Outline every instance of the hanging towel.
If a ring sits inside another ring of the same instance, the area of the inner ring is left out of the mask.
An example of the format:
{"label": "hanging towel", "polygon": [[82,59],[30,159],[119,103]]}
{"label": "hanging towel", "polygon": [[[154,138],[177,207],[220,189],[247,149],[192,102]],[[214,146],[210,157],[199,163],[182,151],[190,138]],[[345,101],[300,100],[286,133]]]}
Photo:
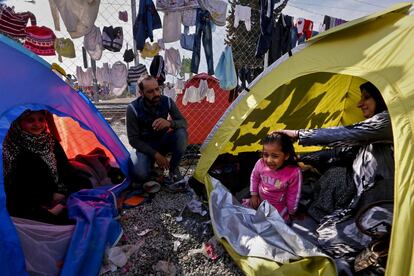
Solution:
{"label": "hanging towel", "polygon": [[237,85],[237,76],[233,59],[232,50],[230,46],[226,46],[226,48],[225,49],[220,57],[219,61],[215,70],[215,74],[219,80],[220,82],[220,87],[225,90],[230,90],[236,87]]}

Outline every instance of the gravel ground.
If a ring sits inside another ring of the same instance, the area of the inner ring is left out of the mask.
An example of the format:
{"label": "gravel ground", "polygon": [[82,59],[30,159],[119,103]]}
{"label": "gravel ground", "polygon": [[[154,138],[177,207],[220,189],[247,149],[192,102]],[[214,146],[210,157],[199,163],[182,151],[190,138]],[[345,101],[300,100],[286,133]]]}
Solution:
{"label": "gravel ground", "polygon": [[[193,212],[186,206],[192,199],[192,193],[171,193],[161,190],[150,201],[132,209],[127,209],[122,212],[120,220],[125,234],[119,245],[129,245],[140,244],[139,249],[129,257],[128,264],[114,272],[108,272],[103,275],[213,275],[244,275],[235,264],[221,245],[217,245],[213,248],[219,257],[214,261],[203,254],[194,254],[194,250],[202,248],[204,243],[209,241],[213,236],[209,215],[201,215]],[[115,121],[112,126],[125,145],[130,149],[126,136],[125,124]],[[170,265],[170,271],[176,270],[176,273],[167,273],[157,272],[157,264],[160,260]],[[202,209],[208,211],[207,203],[202,203]],[[180,221],[177,217],[183,217]]]}

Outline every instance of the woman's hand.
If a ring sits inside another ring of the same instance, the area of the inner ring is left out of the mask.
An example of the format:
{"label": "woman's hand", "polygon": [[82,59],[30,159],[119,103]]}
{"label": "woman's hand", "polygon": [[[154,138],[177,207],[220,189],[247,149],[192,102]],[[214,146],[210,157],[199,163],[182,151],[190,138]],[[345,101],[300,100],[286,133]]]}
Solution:
{"label": "woman's hand", "polygon": [[273,133],[277,133],[284,134],[291,138],[293,141],[297,141],[299,137],[299,130],[278,130],[270,132]]}
{"label": "woman's hand", "polygon": [[252,208],[257,209],[260,204],[260,199],[258,195],[252,195],[250,199],[250,201]]}
{"label": "woman's hand", "polygon": [[56,216],[62,212],[66,207],[66,206],[61,204],[57,204],[57,205],[50,209],[47,210],[54,215],[56,215]]}

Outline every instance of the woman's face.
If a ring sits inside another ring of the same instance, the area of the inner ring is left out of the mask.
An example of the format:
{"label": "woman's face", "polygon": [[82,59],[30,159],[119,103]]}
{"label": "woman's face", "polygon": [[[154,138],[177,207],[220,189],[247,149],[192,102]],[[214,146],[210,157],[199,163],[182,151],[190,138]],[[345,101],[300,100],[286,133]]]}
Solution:
{"label": "woman's face", "polygon": [[363,90],[361,92],[361,98],[357,105],[361,110],[365,118],[370,118],[375,115],[376,105],[375,99],[374,99],[367,91]]}
{"label": "woman's face", "polygon": [[19,124],[22,129],[23,130],[33,135],[38,135],[45,131],[46,127],[46,119],[44,113],[40,111],[34,111],[25,116],[20,120]]}

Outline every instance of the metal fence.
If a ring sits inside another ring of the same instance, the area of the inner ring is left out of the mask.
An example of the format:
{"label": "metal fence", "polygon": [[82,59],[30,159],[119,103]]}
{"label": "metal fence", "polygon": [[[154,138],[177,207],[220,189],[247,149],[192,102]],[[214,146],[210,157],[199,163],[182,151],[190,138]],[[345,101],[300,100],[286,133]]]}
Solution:
{"label": "metal fence", "polygon": [[[217,65],[219,58],[227,43],[233,47],[233,53],[237,70],[244,66],[249,66],[256,70],[253,76],[258,74],[263,63],[263,59],[254,58],[254,48],[259,35],[258,8],[258,1],[229,1],[228,8],[228,21],[226,26],[213,28],[213,52],[214,68]],[[217,82],[212,82],[208,84],[215,92],[214,102],[210,103],[204,99],[199,103],[190,103],[183,105],[183,95],[178,93],[177,104],[189,123],[190,144],[196,145],[201,144],[224,112],[238,93],[222,90]],[[123,53],[127,48],[133,48],[133,9],[137,13],[139,7],[137,2],[135,7],[135,0],[101,0],[98,16],[94,24],[102,30],[103,26],[123,27],[123,46],[120,52],[103,51],[102,58],[96,62],[96,66],[100,67],[105,63],[112,64],[118,61],[123,61]],[[82,50],[83,38],[73,39],[77,58],[63,58],[62,62],[58,61],[57,56],[44,58],[48,61],[57,63],[69,74],[75,75],[77,65],[83,67]],[[244,23],[240,22],[237,28],[233,27],[234,17],[233,13],[235,4],[246,4],[246,2],[252,3],[252,29],[247,31]],[[47,7],[39,1],[29,7],[37,7],[20,11],[16,2],[16,11],[21,12],[28,10],[32,11],[38,19],[39,25],[45,25],[53,30],[53,23]],[[116,97],[103,91],[90,89],[84,92],[97,104]],[[177,42],[165,44],[166,49],[172,47],[178,49],[181,57],[192,58],[192,51],[182,49],[178,40]],[[120,96],[118,103],[126,107],[126,103],[134,96],[135,88],[131,87]],[[199,73],[208,71],[203,47],[201,47]],[[137,63],[143,64],[149,69],[152,59],[148,58],[144,59],[137,53]],[[70,37],[61,21],[61,31],[55,31],[56,37]],[[119,11],[128,11],[128,22],[123,22],[118,18]],[[154,42],[162,38],[162,29],[154,30]],[[167,83],[176,84],[178,76],[167,76]],[[230,29],[237,32],[237,37],[233,37],[233,43],[230,38]],[[116,112],[118,117],[122,120],[118,104]],[[105,115],[112,118],[109,110],[105,110]],[[191,78],[191,74],[185,74],[185,81]],[[195,33],[195,27],[190,27],[190,33]],[[88,66],[91,66],[91,60],[88,56]],[[162,50],[159,55],[165,55]],[[162,19],[163,12],[159,12]],[[198,87],[199,82],[193,84]],[[133,66],[133,62],[127,66]]]}

